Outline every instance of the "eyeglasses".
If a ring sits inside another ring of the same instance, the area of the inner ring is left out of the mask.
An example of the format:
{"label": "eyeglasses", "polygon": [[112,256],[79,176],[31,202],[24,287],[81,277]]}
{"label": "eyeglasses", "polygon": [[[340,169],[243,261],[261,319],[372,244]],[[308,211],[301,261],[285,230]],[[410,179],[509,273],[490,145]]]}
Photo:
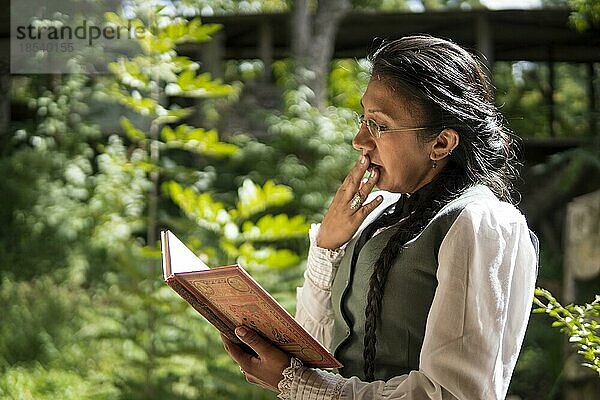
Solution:
{"label": "eyeglasses", "polygon": [[393,128],[389,128],[378,124],[372,119],[365,119],[364,115],[357,115],[359,130],[365,123],[369,132],[372,137],[377,139],[381,137],[385,133],[393,132],[412,131],[427,130],[425,129],[433,128],[428,126],[422,127],[411,127]]}

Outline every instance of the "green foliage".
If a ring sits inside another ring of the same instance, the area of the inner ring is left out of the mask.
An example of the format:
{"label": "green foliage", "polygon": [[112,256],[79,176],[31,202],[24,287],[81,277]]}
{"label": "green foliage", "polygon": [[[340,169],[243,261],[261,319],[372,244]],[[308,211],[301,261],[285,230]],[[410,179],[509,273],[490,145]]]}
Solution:
{"label": "green foliage", "polygon": [[532,311],[535,313],[545,313],[556,320],[552,325],[553,328],[557,328],[569,338],[569,342],[576,348],[578,353],[587,361],[581,364],[590,368],[600,375],[600,323],[598,319],[600,316],[600,295],[597,295],[595,299],[592,303],[582,305],[570,304],[566,306],[562,306],[552,295],[547,289],[537,288],[535,291],[534,304],[538,307]]}
{"label": "green foliage", "polygon": [[214,130],[207,130],[200,128],[193,128],[187,125],[181,124],[174,130],[169,126],[162,127],[161,136],[167,148],[178,148],[202,155],[217,156],[233,155],[238,149],[235,145],[218,141],[218,133]]}
{"label": "green foliage", "polygon": [[[35,113],[41,106],[53,111],[33,120],[31,124],[23,124],[14,135],[7,154],[0,162],[5,177],[0,183],[0,188],[10,203],[0,208],[0,222],[9,229],[0,231],[0,262],[5,274],[11,272],[16,279],[26,279],[40,274],[65,273],[81,281],[114,267],[114,257],[120,242],[105,240],[109,231],[118,237],[124,228],[128,232],[137,229],[136,224],[143,208],[136,193],[147,185],[142,175],[132,169],[120,171],[109,159],[127,151],[114,140],[105,145],[106,154],[95,158],[95,142],[101,138],[98,127],[90,122],[88,107],[94,103],[99,85],[94,85],[82,75],[69,75],[49,81],[38,78],[23,78],[17,90],[28,90],[32,99],[17,93],[20,104],[28,104]],[[47,128],[58,124],[61,128],[55,131]],[[94,268],[89,267],[93,259]]]}
{"label": "green foliage", "polygon": [[227,209],[223,204],[217,201],[208,193],[197,194],[190,188],[185,189],[173,181],[164,184],[164,188],[170,195],[173,200],[186,214],[189,218],[208,230],[212,236],[212,242],[218,242],[218,247],[202,246],[207,255],[224,252],[223,256],[211,259],[212,263],[225,264],[234,261],[255,270],[262,268],[279,269],[297,265],[299,261],[299,256],[289,249],[279,249],[262,244],[305,237],[308,231],[308,226],[303,215],[290,218],[287,214],[271,215],[264,215],[254,222],[250,218],[272,207],[280,206],[292,200],[291,190],[287,187],[268,181],[261,187],[247,179],[238,191],[238,200],[235,207]]}
{"label": "green foliage", "polygon": [[[235,224],[238,234],[223,245],[217,242],[225,231],[207,231],[193,221],[180,219],[178,210],[156,190],[160,176],[171,182],[195,183],[198,166],[239,152],[238,146],[220,141],[215,130],[192,127],[182,121],[194,108],[178,105],[187,98],[208,98],[233,94],[237,89],[198,72],[199,64],[177,55],[174,46],[186,40],[205,40],[217,27],[204,28],[197,20],[186,24],[175,18],[172,25],[147,21],[145,39],[140,47],[145,54],[111,64],[116,82],[94,85],[88,77],[76,75],[54,79],[46,86],[31,77],[20,78],[26,84],[14,86],[15,98],[29,105],[38,117],[11,137],[10,155],[0,161],[6,175],[0,186],[11,198],[0,213],[6,230],[2,230],[0,252],[3,274],[18,280],[41,275],[40,283],[4,281],[0,293],[4,304],[10,304],[0,330],[0,398],[22,398],[227,399],[234,398],[265,399],[273,396],[248,384],[221,347],[218,333],[162,283],[155,244],[146,234],[166,223],[203,240],[211,233],[216,242],[202,248],[214,253],[214,260],[234,259],[268,275],[271,268],[282,274],[266,280],[266,284],[289,294],[297,283],[299,272],[288,269],[299,262],[297,251],[286,248],[308,230],[304,218],[262,214],[267,208],[280,207],[293,199],[289,189],[269,181],[259,187],[249,181],[241,187],[239,200],[229,203],[231,226]],[[114,98],[138,115],[122,116],[120,123],[127,139],[112,135],[102,136],[98,127],[89,123],[88,105],[101,109],[93,98]],[[228,211],[212,200],[216,216]],[[275,294],[289,306],[291,296]],[[153,198],[156,205],[154,218],[149,218]],[[164,31],[154,29],[158,26],[167,26]]]}
{"label": "green foliage", "polygon": [[[294,73],[294,61],[285,60],[274,63],[273,69],[279,87],[283,89],[283,103],[280,109],[247,110],[245,118],[260,120],[261,124],[254,135],[250,134],[237,135],[234,140],[244,150],[232,156],[228,163],[220,167],[220,178],[212,183],[221,191],[227,191],[231,184],[241,177],[248,178],[255,182],[264,183],[268,178],[292,188],[296,198],[283,209],[306,215],[309,221],[320,220],[325,209],[358,153],[352,148],[351,141],[357,130],[356,110],[343,107],[329,107],[322,111],[311,105],[312,89],[299,85]],[[340,94],[332,97],[333,102],[355,107],[360,97],[358,85],[340,80],[362,74],[364,80],[364,66],[348,60],[335,67],[339,75],[329,80]],[[353,90],[342,94],[347,89]],[[252,165],[250,172],[247,165]]]}
{"label": "green foliage", "polygon": [[[192,113],[193,108],[178,105],[185,98],[206,99],[231,95],[237,90],[199,71],[199,64],[177,54],[176,45],[188,41],[204,41],[216,30],[217,26],[204,26],[197,20],[190,21],[162,16],[159,10],[135,19],[135,25],[146,32],[140,44],[144,54],[113,63],[110,67],[116,78],[116,84],[110,89],[113,97],[139,115],[135,124],[132,118],[121,117],[121,126],[140,157],[127,160],[132,168],[145,174],[151,183],[146,212],[147,249],[138,246],[132,240],[128,241],[132,253],[119,269],[106,276],[106,288],[98,292],[98,298],[105,306],[89,315],[95,322],[87,334],[115,351],[106,353],[113,362],[113,369],[107,373],[122,397],[127,399],[168,398],[265,398],[266,394],[247,385],[239,386],[240,376],[231,360],[222,350],[218,334],[189,307],[182,303],[159,279],[158,260],[152,235],[160,226],[171,225],[183,237],[190,236],[192,245],[201,249],[201,256],[213,265],[237,261],[255,270],[285,269],[298,263],[299,256],[291,249],[275,247],[273,243],[305,236],[308,229],[303,217],[259,215],[266,209],[284,204],[293,198],[289,189],[270,181],[259,187],[249,181],[243,183],[235,206],[227,207],[206,190],[199,192],[192,187],[198,164],[239,153],[239,146],[219,141],[216,130],[192,127],[182,121]],[[190,218],[182,222],[159,190],[160,178],[164,192]],[[113,13],[109,18],[121,23]]]}
{"label": "green foliage", "polygon": [[4,399],[101,399],[116,398],[116,393],[111,383],[103,379],[100,372],[95,369],[101,365],[97,356],[98,347],[95,342],[86,340],[81,333],[85,324],[80,311],[92,308],[91,297],[78,283],[65,279],[42,276],[27,282],[19,282],[4,278],[0,284],[0,301],[5,305],[2,322],[0,326],[0,397]]}
{"label": "green foliage", "polygon": [[302,196],[302,203],[312,211],[323,212],[322,207],[328,204],[332,195],[336,191],[351,165],[359,154],[351,147],[351,141],[357,130],[355,111],[343,108],[328,108],[322,112],[310,105],[307,98],[312,93],[302,88],[296,91],[287,91],[284,99],[289,111],[282,115],[273,115],[269,118],[270,130],[273,136],[272,145],[283,153],[276,162],[281,175],[281,181],[287,183]]}
{"label": "green foliage", "polygon": [[82,139],[91,139],[99,137],[99,130],[97,125],[90,123],[89,119],[83,118],[89,111],[89,102],[93,101],[94,93],[99,88],[89,84],[89,79],[83,75],[69,75],[62,77],[58,76],[49,81],[36,77],[23,76],[13,86],[15,99],[35,112],[34,125],[24,127],[15,138],[17,142],[28,141],[33,147],[42,149],[47,148],[55,149],[59,145],[61,150],[71,154],[86,151],[88,146]]}
{"label": "green foliage", "polygon": [[[98,354],[102,377],[115,387],[120,399],[190,399],[205,398],[210,399],[233,398],[238,394],[252,398],[258,391],[246,385],[242,385],[243,379],[222,348],[218,333],[168,287],[157,279],[157,271],[149,266],[155,265],[153,258],[144,258],[139,252],[137,262],[125,264],[121,270],[106,276],[106,286],[98,288],[94,297],[96,303],[102,307],[85,310],[84,317],[87,322],[82,334],[86,339],[95,343],[103,350]],[[221,385],[221,379],[229,379],[229,385]]]}
{"label": "green foliage", "polygon": [[109,388],[105,389],[99,385],[92,388],[87,380],[76,371],[72,371],[56,368],[46,368],[38,363],[30,367],[16,366],[5,371],[0,377],[0,396],[7,400],[53,400],[58,398],[66,400],[95,400],[114,398],[114,393]]}
{"label": "green foliage", "polygon": [[289,11],[290,0],[262,0],[258,1],[236,0],[182,0],[181,2],[185,7],[190,8],[204,15],[210,15],[214,14],[218,15],[229,14],[251,14]]}
{"label": "green foliage", "polygon": [[[555,92],[551,94],[551,88],[549,80],[550,73],[548,65],[522,61],[509,63],[501,62],[495,64],[494,73],[494,82],[497,88],[497,102],[510,127],[520,136],[525,137],[546,138],[552,135],[564,137],[585,137],[590,130],[589,123],[589,113],[586,90],[588,77],[585,66],[562,63],[554,63],[555,73],[554,80]],[[553,127],[549,124],[552,111],[554,115]]]}
{"label": "green foliage", "polygon": [[577,30],[584,31],[600,26],[600,3],[596,0],[569,0],[569,4],[573,11],[570,16],[570,21]]}
{"label": "green foliage", "polygon": [[[6,278],[2,280],[0,288],[0,300],[5,306],[3,312],[3,322],[0,326],[0,368],[3,369],[10,365],[38,360],[45,363],[53,359],[68,340],[69,323],[78,321],[69,314],[72,284],[69,288],[57,286],[55,282],[47,276],[30,282],[18,282]],[[39,294],[45,292],[52,292],[52,298]]]}
{"label": "green foliage", "polygon": [[362,109],[361,104],[361,99],[370,78],[369,66],[365,59],[361,60],[344,59],[342,60],[335,60],[332,64],[332,69],[329,78],[329,95],[331,103],[336,106],[350,109],[355,111],[360,114]]}
{"label": "green foliage", "polygon": [[272,181],[267,181],[263,187],[258,186],[249,180],[245,180],[243,185],[238,191],[239,199],[236,205],[237,210],[231,215],[235,217],[245,218],[262,211],[269,207],[279,206],[286,203],[292,199],[293,195],[290,189],[282,185],[277,185]]}
{"label": "green foliage", "polygon": [[[129,59],[122,58],[108,66],[118,81],[111,87],[111,95],[120,102],[142,116],[150,119],[150,139],[157,140],[153,135],[161,125],[177,123],[191,114],[194,108],[183,108],[176,103],[166,104],[169,96],[196,98],[206,98],[227,96],[235,92],[235,88],[213,79],[208,73],[198,73],[199,65],[187,57],[181,56],[177,53],[176,46],[185,43],[207,41],[221,27],[214,24],[203,24],[197,18],[190,21],[181,17],[171,17],[161,13],[161,8],[152,8],[146,9],[138,8],[139,18],[128,21],[114,13],[107,13],[106,18],[113,23],[122,25],[132,24],[138,33],[138,42],[144,54],[135,56]],[[207,133],[208,139],[200,139],[204,132],[193,130],[184,124],[168,132],[185,145],[192,141],[200,141],[199,146],[217,153],[221,152],[232,153],[232,146],[219,143],[214,132]],[[140,142],[144,139],[144,129],[138,129],[130,122],[123,122],[123,128]]]}

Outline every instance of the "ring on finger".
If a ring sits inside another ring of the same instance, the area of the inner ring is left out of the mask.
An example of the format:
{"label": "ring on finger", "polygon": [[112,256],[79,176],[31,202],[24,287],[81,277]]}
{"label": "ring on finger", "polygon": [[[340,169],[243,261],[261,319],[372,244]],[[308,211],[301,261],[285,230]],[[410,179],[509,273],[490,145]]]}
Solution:
{"label": "ring on finger", "polygon": [[351,210],[355,210],[359,208],[362,204],[363,200],[361,195],[360,192],[357,192],[353,197],[350,202],[350,208]]}

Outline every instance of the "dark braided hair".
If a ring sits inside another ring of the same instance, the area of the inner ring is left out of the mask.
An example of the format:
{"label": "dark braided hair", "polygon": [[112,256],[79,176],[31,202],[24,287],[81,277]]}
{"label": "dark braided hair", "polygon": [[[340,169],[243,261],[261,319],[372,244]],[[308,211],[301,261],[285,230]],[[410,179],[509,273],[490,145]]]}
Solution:
{"label": "dark braided hair", "polygon": [[377,338],[376,334],[386,280],[390,269],[408,241],[419,235],[440,209],[471,186],[477,184],[487,185],[501,200],[512,202],[513,190],[511,181],[516,177],[515,161],[516,157],[509,130],[504,126],[503,120],[494,104],[492,88],[479,61],[467,51],[452,42],[429,36],[412,36],[388,42],[383,42],[368,56],[372,66],[372,77],[386,81],[413,107],[427,119],[422,125],[440,128],[418,132],[419,140],[426,142],[435,138],[443,128],[453,128],[459,135],[459,144],[453,151],[449,162],[432,183],[411,214],[398,224],[398,229],[389,240],[376,262],[370,279],[365,312],[364,363],[364,374],[367,381],[375,380],[374,374]]}

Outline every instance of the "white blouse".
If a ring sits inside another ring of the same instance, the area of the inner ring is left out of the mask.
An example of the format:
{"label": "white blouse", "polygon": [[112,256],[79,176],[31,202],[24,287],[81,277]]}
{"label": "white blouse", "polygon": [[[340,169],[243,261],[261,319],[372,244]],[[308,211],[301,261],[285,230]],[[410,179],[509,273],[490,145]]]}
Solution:
{"label": "white blouse", "polygon": [[[530,314],[537,271],[537,258],[525,218],[513,205],[497,200],[477,200],[462,210],[443,240],[438,254],[437,287],[427,320],[423,345],[421,351],[419,369],[387,381],[363,382],[356,377],[346,378],[324,370],[305,368],[295,369],[289,395],[290,399],[351,399],[462,400],[501,399],[505,398],[525,333]],[[329,348],[332,338],[333,318],[330,289],[343,250],[333,251],[319,248],[314,244],[319,225],[314,225],[310,231],[311,245],[307,261],[304,286],[297,289],[297,308],[296,319],[320,342]],[[386,208],[397,200],[399,195],[380,191],[370,195],[384,194],[384,200],[362,225],[357,234]]]}

